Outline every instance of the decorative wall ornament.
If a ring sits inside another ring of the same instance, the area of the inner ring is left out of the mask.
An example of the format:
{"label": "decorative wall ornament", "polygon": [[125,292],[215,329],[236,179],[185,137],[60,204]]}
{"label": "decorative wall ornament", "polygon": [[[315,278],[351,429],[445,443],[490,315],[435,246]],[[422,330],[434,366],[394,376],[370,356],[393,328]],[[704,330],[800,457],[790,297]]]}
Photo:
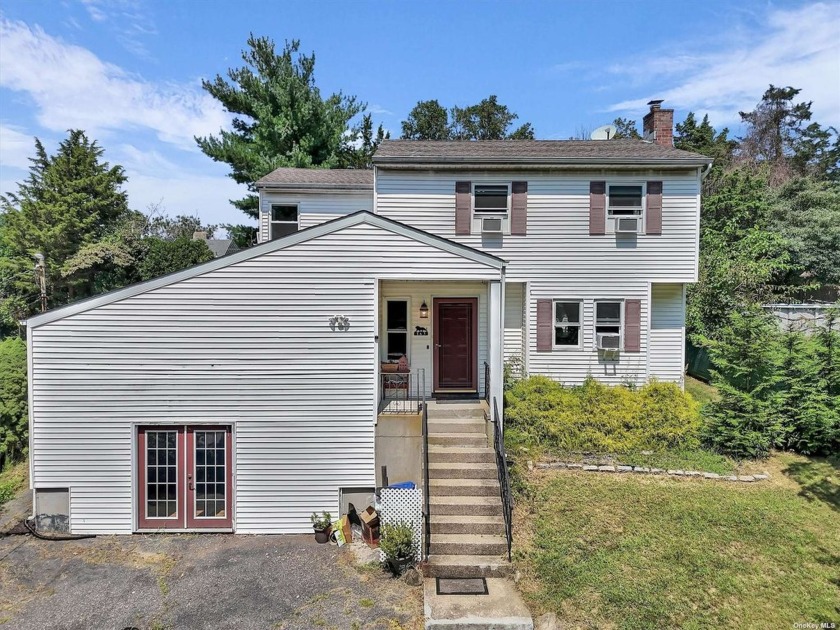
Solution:
{"label": "decorative wall ornament", "polygon": [[330,328],[334,331],[336,330],[341,331],[345,331],[349,330],[350,324],[349,317],[342,315],[335,315],[329,319]]}
{"label": "decorative wall ornament", "polygon": [[428,336],[428,331],[426,327],[420,326],[415,326],[414,335],[415,336]]}

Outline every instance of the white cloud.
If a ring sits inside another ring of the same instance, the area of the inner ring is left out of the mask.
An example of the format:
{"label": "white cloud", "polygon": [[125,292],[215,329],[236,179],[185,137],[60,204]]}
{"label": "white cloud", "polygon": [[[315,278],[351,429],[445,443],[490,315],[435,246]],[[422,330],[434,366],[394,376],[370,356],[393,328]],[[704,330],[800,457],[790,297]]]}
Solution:
{"label": "white cloud", "polygon": [[34,156],[34,137],[24,133],[20,127],[0,123],[0,147],[2,147],[2,151],[0,151],[0,167],[9,167],[19,169],[28,169],[30,165],[29,158]]}
{"label": "white cloud", "polygon": [[607,111],[637,113],[644,111],[646,102],[652,98],[664,98],[668,106],[708,113],[717,124],[737,122],[739,110],[752,110],[769,84],[801,88],[800,100],[813,100],[814,119],[823,124],[840,125],[840,4],[816,3],[793,10],[771,10],[763,20],[760,29],[748,32],[735,28],[720,38],[721,43],[706,42],[696,50],[681,49],[680,44],[644,57],[613,66],[609,69],[645,91],[645,97],[618,102]]}
{"label": "white cloud", "polygon": [[215,133],[230,120],[218,102],[202,91],[199,85],[154,84],[126,72],[118,66],[103,61],[87,49],[66,43],[45,33],[39,26],[31,27],[22,22],[0,18],[0,39],[3,51],[0,55],[0,86],[27,94],[35,103],[37,120],[46,129],[62,132],[69,128],[83,128],[93,137],[101,131],[148,129],[155,133],[161,141],[176,145],[183,149],[197,150],[192,136]]}
{"label": "white cloud", "polygon": [[82,3],[93,21],[103,24],[112,32],[119,43],[127,50],[138,57],[147,58],[151,56],[143,41],[145,37],[157,34],[157,29],[149,14],[144,8],[142,0],[82,0]]}

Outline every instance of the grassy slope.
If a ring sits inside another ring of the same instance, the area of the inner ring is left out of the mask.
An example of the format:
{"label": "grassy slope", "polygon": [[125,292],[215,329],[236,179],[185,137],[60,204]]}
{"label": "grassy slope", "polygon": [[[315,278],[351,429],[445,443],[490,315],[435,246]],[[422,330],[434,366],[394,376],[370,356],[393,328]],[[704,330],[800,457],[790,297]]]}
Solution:
{"label": "grassy slope", "polygon": [[626,628],[792,627],[794,622],[838,620],[840,614],[840,463],[779,454],[766,463],[772,481],[755,484],[746,484],[624,475],[536,471],[526,480],[530,495],[517,502],[515,541],[518,560],[528,578],[520,583],[531,604],[539,611],[554,611],[570,627]]}
{"label": "grassy slope", "polygon": [[22,461],[0,472],[0,506],[1,506],[16,495],[26,482],[28,475],[28,461]]}
{"label": "grassy slope", "polygon": [[717,398],[717,389],[714,387],[700,380],[687,376],[685,378],[685,390],[689,393],[701,404],[705,404],[714,400]]}

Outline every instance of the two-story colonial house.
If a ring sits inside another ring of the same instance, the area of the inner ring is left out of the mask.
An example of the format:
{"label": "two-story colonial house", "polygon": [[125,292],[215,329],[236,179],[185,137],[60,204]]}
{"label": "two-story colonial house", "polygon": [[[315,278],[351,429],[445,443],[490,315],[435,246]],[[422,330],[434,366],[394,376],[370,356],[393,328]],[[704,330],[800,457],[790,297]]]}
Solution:
{"label": "two-story colonial house", "polygon": [[[685,287],[697,279],[701,181],[710,159],[672,147],[672,112],[654,102],[645,120],[646,140],[571,141],[383,142],[375,154],[373,171],[279,169],[257,182],[260,198],[259,245],[204,264],[39,315],[28,320],[32,477],[36,515],[58,521],[77,533],[127,533],[165,529],[274,533],[310,531],[310,512],[345,509],[347,501],[391,480],[430,481],[433,556],[498,556],[501,518],[495,460],[484,418],[501,421],[504,370],[543,375],[574,385],[590,375],[611,384],[683,380]],[[469,546],[459,535],[483,535],[486,546]],[[472,400],[461,407],[446,405],[452,398]],[[428,429],[423,434],[420,411],[428,412]]]}

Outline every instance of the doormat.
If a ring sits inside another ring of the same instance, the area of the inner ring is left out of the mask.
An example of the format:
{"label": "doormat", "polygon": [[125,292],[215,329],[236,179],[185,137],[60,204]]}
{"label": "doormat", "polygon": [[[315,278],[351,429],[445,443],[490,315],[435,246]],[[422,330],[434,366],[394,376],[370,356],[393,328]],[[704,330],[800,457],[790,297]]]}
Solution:
{"label": "doormat", "polygon": [[487,583],[485,578],[436,578],[436,591],[438,595],[488,595]]}

